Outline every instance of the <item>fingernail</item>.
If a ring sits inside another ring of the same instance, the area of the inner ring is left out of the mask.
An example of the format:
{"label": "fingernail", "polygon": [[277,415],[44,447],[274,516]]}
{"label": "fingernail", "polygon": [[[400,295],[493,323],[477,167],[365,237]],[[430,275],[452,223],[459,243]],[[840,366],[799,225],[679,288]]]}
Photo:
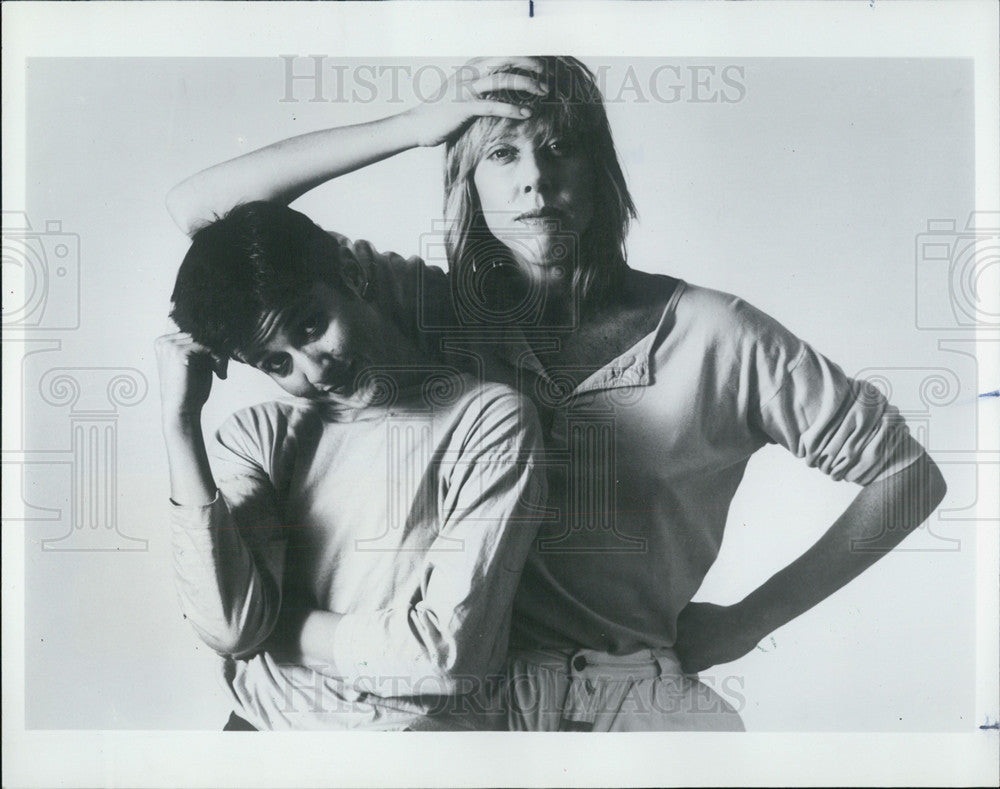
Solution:
{"label": "fingernail", "polygon": [[524,117],[526,117],[530,115],[530,109],[526,107],[521,107],[519,110],[519,114]]}

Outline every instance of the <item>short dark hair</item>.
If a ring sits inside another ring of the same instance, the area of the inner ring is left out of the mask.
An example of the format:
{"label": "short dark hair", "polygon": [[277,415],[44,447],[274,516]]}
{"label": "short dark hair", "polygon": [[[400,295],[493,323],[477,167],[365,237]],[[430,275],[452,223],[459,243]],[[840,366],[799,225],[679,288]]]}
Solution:
{"label": "short dark hair", "polygon": [[173,291],[171,317],[180,329],[217,353],[238,358],[247,351],[265,316],[302,298],[316,282],[323,282],[337,288],[344,287],[339,271],[339,244],[305,215],[281,204],[259,201],[239,205],[222,217],[200,229],[193,235],[191,246],[180,266]]}

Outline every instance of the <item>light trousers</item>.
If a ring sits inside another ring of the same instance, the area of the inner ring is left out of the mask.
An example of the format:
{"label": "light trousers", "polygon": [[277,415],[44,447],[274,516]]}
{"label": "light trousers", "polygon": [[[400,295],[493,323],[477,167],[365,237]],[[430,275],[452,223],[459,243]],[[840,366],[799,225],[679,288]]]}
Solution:
{"label": "light trousers", "polygon": [[717,692],[693,675],[684,674],[674,650],[668,649],[646,650],[628,655],[615,655],[587,650],[516,650],[509,656],[505,686],[508,727],[514,731],[579,731],[612,732],[658,731],[745,731],[738,711]]}

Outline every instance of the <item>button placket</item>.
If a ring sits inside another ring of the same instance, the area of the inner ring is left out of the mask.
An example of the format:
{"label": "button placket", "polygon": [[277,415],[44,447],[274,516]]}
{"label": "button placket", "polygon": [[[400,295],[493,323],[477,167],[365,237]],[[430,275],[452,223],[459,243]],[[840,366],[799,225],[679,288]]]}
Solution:
{"label": "button placket", "polygon": [[[586,657],[582,654],[576,654],[571,661],[571,668],[575,674],[580,674],[587,668],[589,664]],[[589,696],[593,696],[597,687],[591,677],[583,678],[583,685],[586,692]],[[578,679],[574,676],[574,680]]]}
{"label": "button placket", "polygon": [[564,711],[564,721],[569,720],[575,725],[585,724],[592,725],[596,717],[595,702],[596,683],[590,678],[582,676],[583,672],[588,668],[589,662],[585,654],[578,652],[571,657],[569,661],[570,684],[569,697],[574,700],[569,703]]}

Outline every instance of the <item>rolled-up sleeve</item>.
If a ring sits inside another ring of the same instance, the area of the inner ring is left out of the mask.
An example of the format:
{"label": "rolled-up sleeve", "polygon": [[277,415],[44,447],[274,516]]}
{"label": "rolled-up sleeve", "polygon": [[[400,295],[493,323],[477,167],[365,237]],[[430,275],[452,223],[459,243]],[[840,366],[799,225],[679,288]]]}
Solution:
{"label": "rolled-up sleeve", "polygon": [[544,499],[544,477],[536,466],[536,453],[540,447],[540,431],[532,405],[509,390],[497,396],[485,397],[466,413],[456,434],[463,436],[455,456],[443,459],[439,495],[440,523],[438,536],[426,556],[418,588],[411,589],[407,605],[375,612],[345,615],[336,628],[333,653],[339,675],[358,689],[380,695],[448,695],[472,691],[488,673],[499,670],[505,657],[512,604],[524,562],[536,535],[539,511]]}
{"label": "rolled-up sleeve", "polygon": [[834,478],[865,485],[906,468],[921,456],[923,449],[911,436],[902,416],[873,385],[851,378],[838,366],[769,317],[744,305],[743,360],[754,367],[750,380],[755,382],[757,390],[749,401],[759,403],[759,412],[752,416],[769,440],[780,444],[807,463]]}

